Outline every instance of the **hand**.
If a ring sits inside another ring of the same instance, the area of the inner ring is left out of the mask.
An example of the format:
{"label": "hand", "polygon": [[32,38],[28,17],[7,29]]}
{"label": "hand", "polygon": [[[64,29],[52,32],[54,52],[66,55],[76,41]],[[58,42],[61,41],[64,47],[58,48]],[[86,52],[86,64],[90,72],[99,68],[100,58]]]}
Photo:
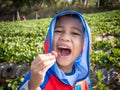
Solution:
{"label": "hand", "polygon": [[29,89],[34,90],[36,89],[34,88],[37,88],[43,83],[45,74],[48,69],[54,64],[55,60],[56,56],[57,58],[57,53],[54,51],[50,52],[52,53],[44,54],[39,54],[31,64],[31,77],[29,83]]}

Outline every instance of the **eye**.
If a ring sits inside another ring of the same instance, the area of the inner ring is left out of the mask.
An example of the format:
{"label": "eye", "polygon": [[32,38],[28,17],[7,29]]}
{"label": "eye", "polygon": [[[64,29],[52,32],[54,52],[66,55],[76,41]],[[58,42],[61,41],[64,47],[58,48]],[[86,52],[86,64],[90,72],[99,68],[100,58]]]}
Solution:
{"label": "eye", "polygon": [[62,33],[62,30],[56,30],[53,32],[58,33]]}
{"label": "eye", "polygon": [[78,32],[72,32],[73,35],[80,35],[78,36],[82,35]]}

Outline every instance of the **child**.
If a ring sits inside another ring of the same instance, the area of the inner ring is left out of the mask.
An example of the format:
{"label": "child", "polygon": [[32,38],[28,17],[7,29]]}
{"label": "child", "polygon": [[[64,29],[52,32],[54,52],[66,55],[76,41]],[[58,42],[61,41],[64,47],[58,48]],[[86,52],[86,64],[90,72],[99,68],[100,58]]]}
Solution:
{"label": "child", "polygon": [[37,56],[33,62],[31,64],[31,72],[30,72],[26,75],[25,79],[18,89],[19,90],[89,90],[93,89],[91,87],[90,81],[88,77],[89,76],[90,64],[89,58],[90,48],[90,33],[89,28],[84,18],[79,12],[71,10],[67,10],[56,15],[51,22],[50,27],[48,31],[44,45],[45,50],[45,54],[41,54]]}

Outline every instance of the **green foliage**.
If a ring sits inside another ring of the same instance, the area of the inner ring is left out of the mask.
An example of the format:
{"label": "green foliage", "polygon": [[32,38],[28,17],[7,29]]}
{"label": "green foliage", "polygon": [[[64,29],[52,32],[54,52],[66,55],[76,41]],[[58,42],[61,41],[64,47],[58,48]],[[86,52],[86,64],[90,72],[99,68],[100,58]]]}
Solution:
{"label": "green foliage", "polygon": [[93,88],[93,90],[109,90],[109,88],[105,86],[102,82],[102,72],[101,71],[97,71],[96,75],[97,73],[98,83],[96,88]]}
{"label": "green foliage", "polygon": [[[85,14],[85,17],[86,19],[91,28],[92,34],[92,50],[91,55],[90,59],[91,57],[91,62],[94,63],[100,63],[103,67],[107,67],[108,68],[112,66],[110,65],[120,68],[120,62],[119,64],[120,60],[120,37],[119,39],[120,35],[120,16],[119,18],[120,13],[119,10],[115,10],[113,11],[104,13],[106,12],[103,12],[94,14],[90,14],[86,16]],[[115,36],[114,37],[114,38],[106,40],[96,41],[95,39],[98,37],[107,38],[107,36]],[[106,36],[104,36],[105,34]]]}
{"label": "green foliage", "polygon": [[112,65],[119,68],[120,64],[119,61],[120,63],[120,41],[119,43],[120,39],[118,38],[114,38],[113,40],[109,40],[95,41],[93,43],[93,52],[92,50],[91,55],[90,59],[91,57],[91,62],[95,63],[99,63],[103,65],[105,67],[111,67],[111,65]]}
{"label": "green foliage", "polygon": [[[6,22],[0,23],[0,62],[13,62],[17,64],[24,63],[30,64],[34,57],[39,54],[42,53],[44,53],[43,48],[43,44],[49,25],[49,23],[51,19],[42,19],[38,20],[31,20],[16,22],[10,22],[4,23]],[[117,37],[115,37],[120,35],[120,19],[119,14],[120,16],[120,10],[115,10],[110,12],[106,12],[91,14],[86,14],[84,15],[91,29],[92,33],[92,41],[93,41],[92,45],[93,45],[90,58],[91,58],[91,63],[99,63],[103,65],[105,67],[109,67],[112,65],[119,68],[120,64],[120,38]],[[6,86],[3,88],[8,88],[10,90],[15,90],[21,82],[21,78],[17,78],[17,79],[6,81],[8,82]],[[101,35],[106,34],[115,36],[114,39],[111,40],[95,41],[95,38],[99,36],[103,36]],[[98,81],[99,81],[97,89],[94,90],[103,90],[104,87],[105,89],[105,85],[102,84],[100,79],[101,73],[100,75],[98,71]],[[108,90],[107,88],[104,90]]]}
{"label": "green foliage", "polygon": [[44,20],[42,19],[39,21],[40,20],[36,21],[35,20],[33,21],[17,22],[4,23],[0,23],[0,44],[1,42],[0,51],[1,52],[0,57],[1,61],[6,61],[11,62],[18,63],[18,64],[23,62],[30,63],[34,56],[35,56],[40,53],[43,53],[43,42],[46,35],[46,31],[47,31],[50,19],[46,19]]}
{"label": "green foliage", "polygon": [[[116,10],[112,11],[106,12],[104,14],[104,12],[93,14],[89,14],[85,15],[85,17],[87,21],[90,26],[92,33],[92,35],[103,35],[104,33],[114,35],[120,35],[120,19],[119,14],[120,16],[120,10]],[[94,38],[93,39],[94,41]]]}
{"label": "green foliage", "polygon": [[21,83],[24,79],[22,77],[18,77],[18,78],[11,80],[13,79],[10,79],[5,82],[8,82],[4,85],[3,90],[16,90]]}
{"label": "green foliage", "polygon": [[101,50],[102,50],[106,51],[111,48],[112,48],[111,43],[107,41],[103,40],[104,41],[94,42],[93,45],[93,49],[98,50],[96,49]]}

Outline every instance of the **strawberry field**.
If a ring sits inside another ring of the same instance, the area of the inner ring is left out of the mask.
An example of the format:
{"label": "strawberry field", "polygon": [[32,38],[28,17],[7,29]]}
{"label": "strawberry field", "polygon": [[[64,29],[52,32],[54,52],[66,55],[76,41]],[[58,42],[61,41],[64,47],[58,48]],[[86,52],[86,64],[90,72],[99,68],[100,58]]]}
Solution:
{"label": "strawberry field", "polygon": [[45,20],[41,19],[43,20],[37,20],[39,21],[35,20],[29,21],[22,22],[24,21],[16,22],[4,23],[0,23],[0,44],[1,42],[0,50],[1,54],[0,55],[0,62],[3,62],[4,61],[17,63],[17,64],[25,62],[28,63],[30,63],[33,58],[33,56],[37,55],[39,53],[43,53],[43,41],[45,37],[47,29],[48,29],[50,19],[43,19]]}
{"label": "strawberry field", "polygon": [[[116,88],[118,88],[114,90],[120,90],[118,89],[120,86],[120,71],[119,73],[120,67],[120,10],[112,10],[114,11],[96,13],[92,14],[84,14],[86,20],[91,29],[92,35],[92,48],[90,57],[91,59],[91,72],[95,72],[96,77],[91,78],[94,79],[93,82],[97,81],[97,82],[93,84],[93,90],[104,90],[102,89],[106,88],[105,90]],[[47,32],[49,25],[50,20],[51,22],[51,18],[46,18],[48,19],[31,20],[14,22],[1,22],[0,25],[0,63],[7,62],[11,62],[17,64],[15,65],[25,64],[30,65],[30,64],[34,57],[40,53],[44,53],[43,50],[43,42]],[[7,88],[7,90],[15,90],[20,83],[23,79],[21,77],[17,77],[14,79],[6,80],[6,85],[0,86],[2,88]],[[106,79],[103,79],[102,77],[105,72],[101,71],[104,69],[106,70],[106,73],[112,68],[113,68],[114,67],[117,74],[118,75],[114,77],[118,77],[116,81],[108,81],[107,79],[108,74],[106,74],[105,74]],[[116,87],[113,83],[117,83]],[[112,84],[112,88],[111,86],[108,86]],[[1,79],[1,75],[0,76]]]}

